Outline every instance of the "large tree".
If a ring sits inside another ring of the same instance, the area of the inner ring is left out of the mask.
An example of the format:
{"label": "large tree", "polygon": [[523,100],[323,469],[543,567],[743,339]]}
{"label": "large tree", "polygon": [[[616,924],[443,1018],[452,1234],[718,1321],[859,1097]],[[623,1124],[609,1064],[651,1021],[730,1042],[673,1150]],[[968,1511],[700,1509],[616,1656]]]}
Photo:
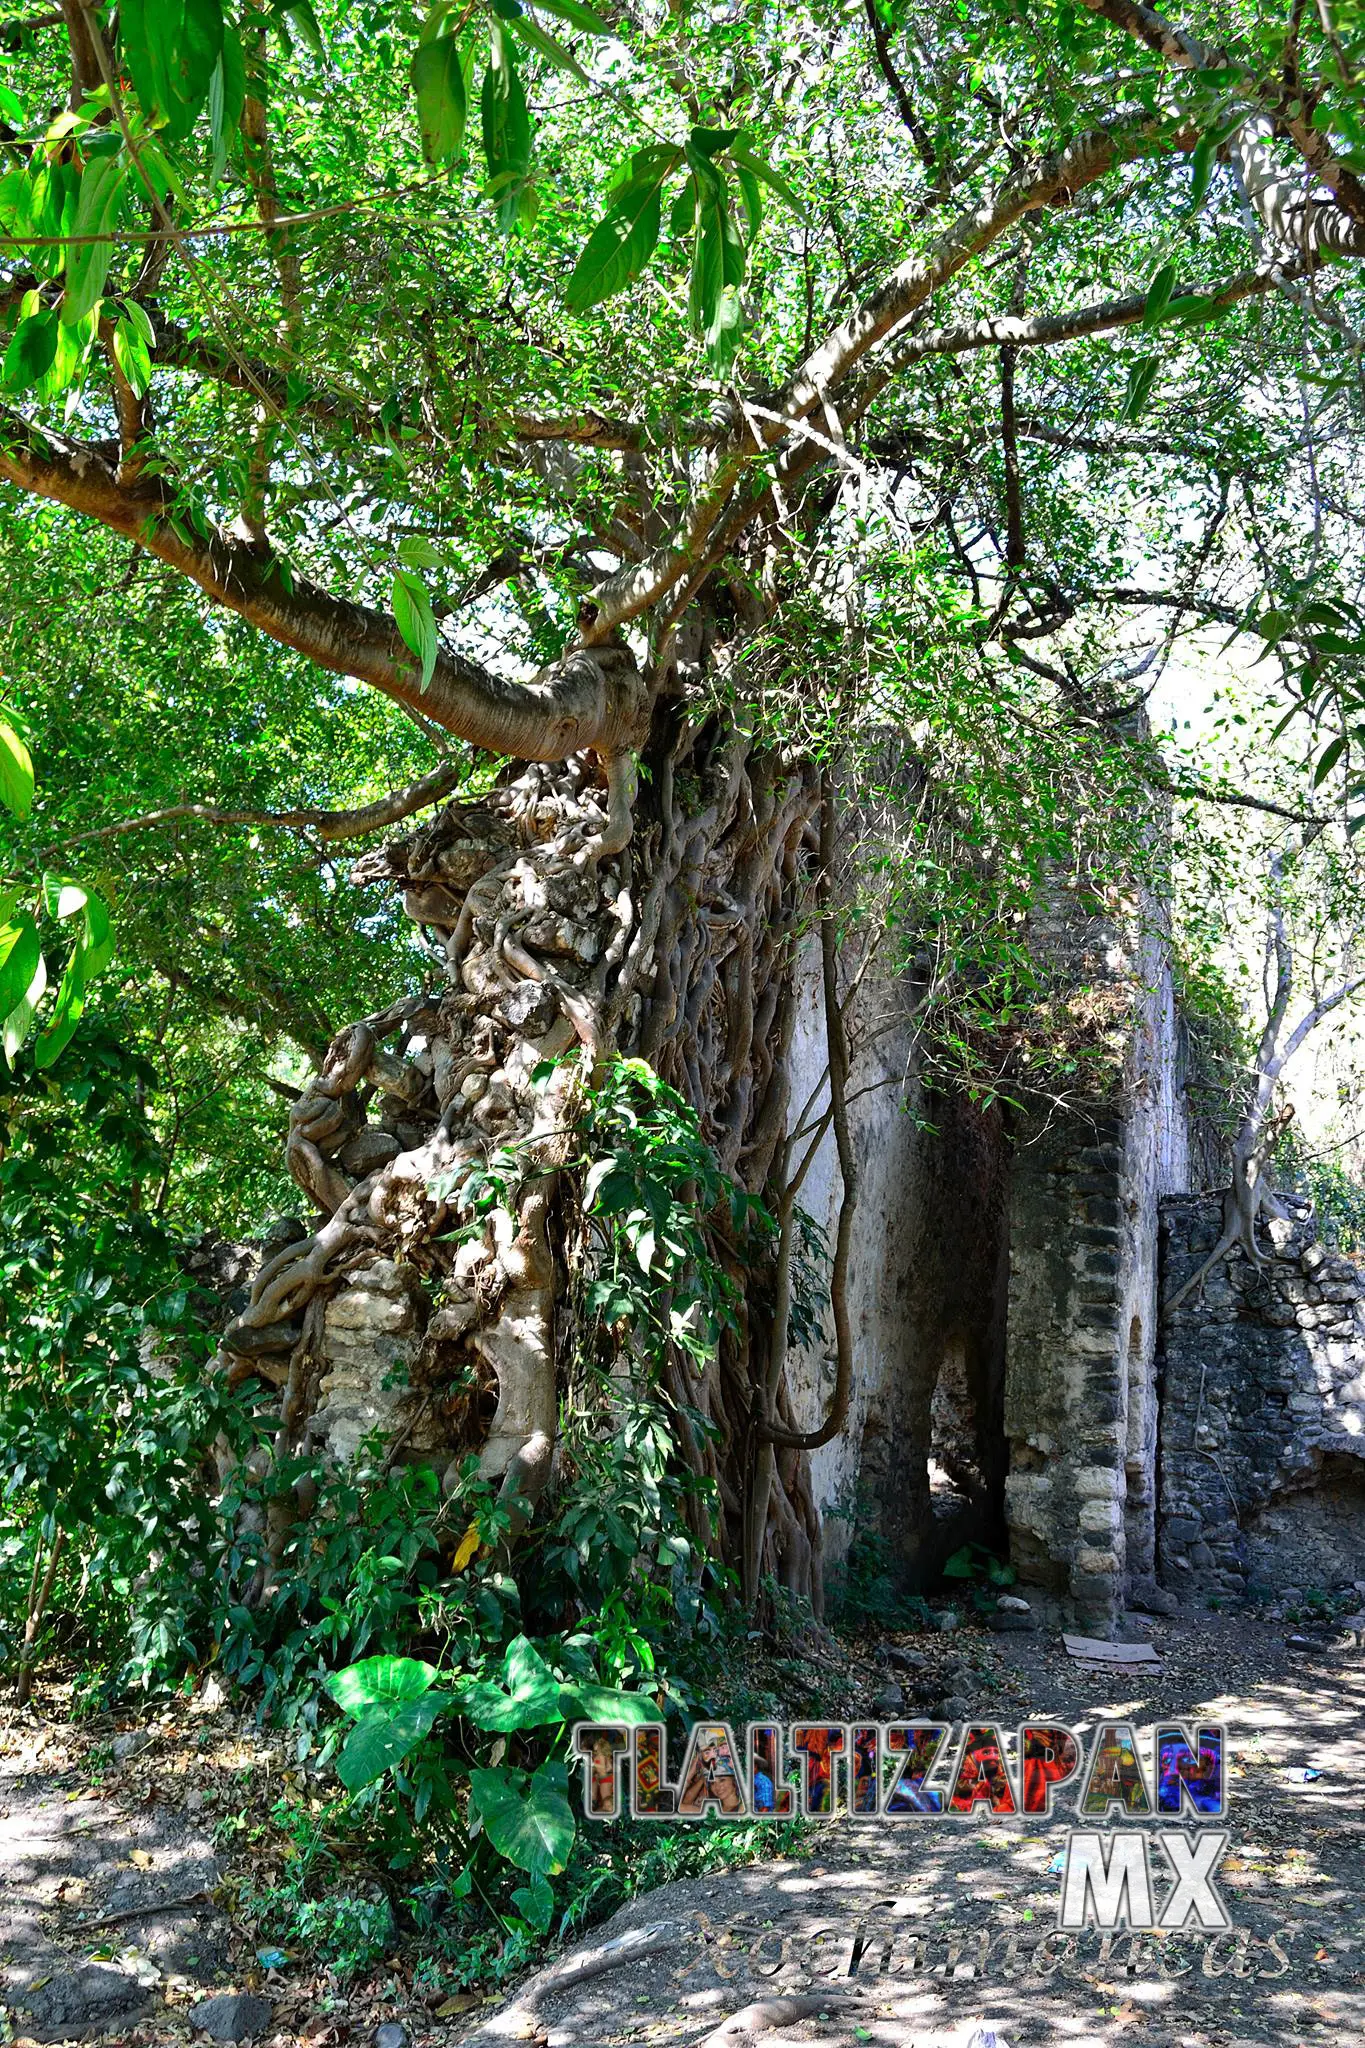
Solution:
{"label": "large tree", "polygon": [[[40,577],[80,647],[85,707],[131,616],[181,621],[162,648],[176,672],[145,700],[144,763],[55,785],[38,824],[66,867],[99,857],[165,981],[267,1024],[320,1062],[292,1109],[288,1164],[316,1215],[266,1267],[224,1343],[226,1372],[280,1388],[279,1460],[307,1428],[321,1303],[356,1262],[399,1251],[444,1291],[434,1328],[497,1397],[474,1434],[514,1539],[547,1483],[564,1365],[589,1309],[565,1276],[566,1245],[592,1264],[593,1228],[561,1188],[615,1055],[641,1054],[699,1119],[715,1183],[675,1119],[674,1183],[705,1193],[706,1258],[732,1276],[724,1298],[692,1285],[700,1250],[635,1154],[605,1198],[673,1292],[658,1357],[687,1461],[716,1488],[715,1542],[755,1592],[766,1572],[816,1593],[820,1531],[805,1454],[842,1427],[853,1360],[843,1301],[858,1180],[847,1118],[850,947],[838,957],[860,834],[904,965],[954,889],[972,894],[947,950],[979,1024],[1018,953],[1001,940],[1046,866],[1163,771],[1132,719],[1180,633],[1212,623],[1258,630],[1285,665],[1326,792],[1350,803],[1355,689],[1359,256],[1365,256],[1358,10],[1205,9],[1180,22],[1138,5],[605,10],[572,0],[224,11],[220,0],[64,0],[60,13],[9,24],[1,216],[8,321],[0,458],[12,562],[10,671],[22,682],[24,593]],[[826,1419],[803,1435],[785,1381],[802,1161],[831,1127],[845,1194],[830,1283],[838,1371]],[[361,854],[354,880],[394,885],[426,941],[426,973],[380,993],[374,961],[399,958],[385,913],[337,912],[336,849],[456,797],[430,821]],[[798,942],[819,924],[829,1083],[824,1107],[788,1102]],[[173,909],[218,844],[239,873],[230,945]],[[753,1197],[768,1201],[763,1313],[746,1320],[741,1294]],[[352,959],[272,972],[302,918]],[[266,1583],[304,1499],[279,1495],[267,1533]],[[79,938],[55,1023],[83,996]],[[307,851],[270,878],[276,827]],[[931,942],[920,989],[954,981]],[[121,745],[139,712],[109,684]],[[333,1036],[346,992],[375,1007]]]}

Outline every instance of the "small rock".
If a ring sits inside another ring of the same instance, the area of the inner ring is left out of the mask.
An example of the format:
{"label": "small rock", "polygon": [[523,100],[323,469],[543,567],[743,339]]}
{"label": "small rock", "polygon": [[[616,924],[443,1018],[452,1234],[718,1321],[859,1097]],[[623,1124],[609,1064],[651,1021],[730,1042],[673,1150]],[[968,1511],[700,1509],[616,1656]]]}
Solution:
{"label": "small rock", "polygon": [[1174,1593],[1151,1582],[1144,1582],[1133,1587],[1130,1597],[1131,1606],[1139,1612],[1159,1616],[1168,1616],[1178,1614],[1180,1602]]}
{"label": "small rock", "polygon": [[150,1731],[142,1729],[123,1732],[115,1736],[111,1745],[113,1758],[116,1764],[125,1763],[146,1749],[154,1739]]}
{"label": "small rock", "polygon": [[974,1709],[968,1700],[958,1695],[950,1695],[938,1703],[933,1715],[936,1720],[959,1723],[972,1721]]}
{"label": "small rock", "polygon": [[410,2037],[406,2027],[399,2023],[393,2022],[383,2024],[377,2027],[372,2038],[373,2048],[410,2048]]}
{"label": "small rock", "polygon": [[1022,1614],[1026,1614],[1031,1611],[1029,1602],[1019,1596],[1007,1593],[999,1595],[996,1601],[996,1607],[998,1611]]}
{"label": "small rock", "polygon": [[960,1626],[960,1618],[958,1612],[952,1609],[945,1609],[932,1614],[933,1625],[942,1632],[953,1632]]}
{"label": "small rock", "polygon": [[41,2028],[40,2039],[57,2040],[80,2036],[131,2014],[146,2002],[147,1991],[133,1978],[112,1967],[94,1964],[72,1971],[61,1971],[35,1985],[22,2000],[29,2028]]}
{"label": "small rock", "polygon": [[1310,1639],[1303,1634],[1290,1634],[1285,1640],[1288,1647],[1300,1650],[1307,1650],[1315,1647]]}
{"label": "small rock", "polygon": [[269,2002],[252,1994],[224,1993],[203,2002],[194,2008],[190,2015],[191,2023],[216,2041],[234,2044],[252,2039],[267,2027],[271,2019],[273,2009]]}
{"label": "small rock", "polygon": [[905,1694],[899,1685],[891,1684],[883,1688],[873,1701],[873,1711],[879,1719],[894,1720],[901,1716],[905,1707]]}
{"label": "small rock", "polygon": [[893,1670],[922,1671],[927,1667],[927,1658],[921,1653],[888,1643],[878,1645],[875,1654],[878,1660],[887,1663]]}
{"label": "small rock", "polygon": [[1019,1633],[1036,1631],[1038,1627],[1037,1619],[1030,1611],[1020,1612],[1012,1610],[994,1612],[989,1618],[989,1628],[996,1633]]}

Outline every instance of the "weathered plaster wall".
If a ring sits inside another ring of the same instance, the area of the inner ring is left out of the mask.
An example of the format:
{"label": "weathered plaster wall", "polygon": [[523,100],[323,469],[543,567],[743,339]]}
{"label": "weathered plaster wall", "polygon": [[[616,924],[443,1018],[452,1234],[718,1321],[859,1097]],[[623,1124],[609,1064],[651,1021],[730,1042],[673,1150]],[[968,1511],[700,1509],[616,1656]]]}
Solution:
{"label": "weathered plaster wall", "polygon": [[[1365,1271],[1319,1244],[1305,1204],[1290,1221],[1269,1223],[1262,1239],[1274,1252],[1259,1271],[1239,1251],[1210,1272],[1202,1294],[1190,1295],[1165,1323],[1160,1459],[1162,1576],[1176,1591],[1238,1595],[1257,1584],[1268,1588],[1322,1586],[1365,1576]],[[1222,1221],[1219,1200],[1169,1200],[1162,1205],[1163,1291],[1170,1295],[1197,1269],[1217,1241]]]}
{"label": "weathered plaster wall", "polygon": [[[881,1535],[905,1584],[922,1583],[963,1536],[965,1521],[984,1529],[1004,1478],[1000,1413],[1004,1349],[1006,1149],[998,1115],[981,1114],[961,1099],[928,1094],[910,1064],[911,1035],[905,988],[869,977],[861,990],[850,1094],[860,1187],[850,1279],[850,1316],[855,1342],[855,1382],[848,1428],[811,1458],[815,1499],[825,1513],[826,1566],[836,1574],[857,1520]],[[816,1116],[828,1100],[823,1078],[827,1059],[818,957],[812,948],[803,959],[791,1060],[793,1113],[809,1101]],[[833,1344],[798,1354],[790,1375],[801,1425],[811,1428],[827,1411],[834,1375]],[[800,1200],[832,1244],[841,1186],[834,1141],[828,1136],[813,1163]],[[935,1390],[946,1369],[949,1418],[940,1399],[940,1432],[952,1437],[961,1489],[931,1497],[929,1467]]]}
{"label": "weathered plaster wall", "polygon": [[1175,1004],[1164,930],[1147,905],[1132,909],[1127,920],[1084,915],[1061,899],[1037,917],[1035,934],[1082,1013],[1107,1026],[1118,1051],[1112,1099],[1095,1109],[1056,1113],[1046,1108],[1019,1121],[1011,1179],[1005,1420],[1010,1466],[1005,1492],[1011,1556],[1025,1584],[1052,1598],[1061,1613],[1092,1629],[1106,1628],[1133,1591],[1151,1590],[1155,1558],[1157,1397],[1156,1378],[1156,1210],[1160,1193],[1184,1185],[1189,1169]]}

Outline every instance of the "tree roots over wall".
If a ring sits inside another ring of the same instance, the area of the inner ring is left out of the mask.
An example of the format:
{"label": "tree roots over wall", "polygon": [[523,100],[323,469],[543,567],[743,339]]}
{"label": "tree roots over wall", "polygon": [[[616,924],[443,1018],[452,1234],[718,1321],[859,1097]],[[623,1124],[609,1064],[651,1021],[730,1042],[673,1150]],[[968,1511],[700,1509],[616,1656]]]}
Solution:
{"label": "tree roots over wall", "polygon": [[[822,788],[810,762],[760,750],[716,721],[680,731],[660,716],[642,788],[625,757],[510,770],[479,803],[452,803],[425,826],[357,862],[356,884],[397,886],[434,959],[433,985],[343,1029],[291,1114],[287,1164],[318,1213],[309,1233],[262,1266],[248,1306],[224,1332],[219,1361],[233,1384],[255,1374],[280,1390],[274,1462],[309,1448],[322,1375],[322,1310],[344,1280],[383,1259],[415,1272],[430,1306],[420,1396],[446,1439],[423,1453],[443,1468],[448,1489],[472,1449],[509,1512],[513,1542],[550,1481],[567,1362],[574,1357],[573,1235],[561,1186],[583,1090],[616,1053],[641,1055],[694,1109],[724,1176],[783,1216],[789,1140],[786,1058],[794,1023],[796,942],[811,923],[820,869]],[[768,1577],[821,1609],[821,1526],[783,1372],[772,1374],[771,1313],[784,1240],[764,1239],[763,1270],[747,1273],[725,1211],[708,1220],[708,1241],[734,1283],[738,1314],[704,1369],[670,1349],[658,1365],[660,1389],[677,1414],[677,1455],[713,1487],[714,1518],[697,1495],[691,1505],[698,1542],[739,1571],[751,1603]],[[307,1482],[271,1498],[258,1596],[267,1594],[295,1525],[315,1503]],[[469,1177],[511,1151],[514,1193],[475,1226],[460,1194]],[[254,1478],[267,1478],[272,1455],[259,1452]],[[697,1411],[712,1427],[689,1428],[683,1410]]]}

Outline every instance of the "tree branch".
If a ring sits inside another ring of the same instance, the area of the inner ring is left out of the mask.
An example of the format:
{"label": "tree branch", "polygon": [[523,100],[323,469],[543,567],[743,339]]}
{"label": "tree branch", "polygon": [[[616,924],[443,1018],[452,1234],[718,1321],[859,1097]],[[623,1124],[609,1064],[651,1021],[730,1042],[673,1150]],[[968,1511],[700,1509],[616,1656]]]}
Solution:
{"label": "tree branch", "polygon": [[303,808],[281,811],[230,809],[198,802],[175,805],[79,833],[63,841],[66,847],[119,837],[135,831],[190,820],[224,826],[253,826],[315,831],[325,843],[358,838],[398,822],[452,792],[465,778],[467,765],[450,759],[416,782],[366,806],[345,810]]}
{"label": "tree branch", "polygon": [[390,616],[355,602],[336,599],[287,567],[266,545],[239,540],[212,526],[203,539],[175,519],[175,497],[161,481],[143,476],[123,487],[97,449],[31,425],[7,410],[0,413],[0,478],[32,496],[57,502],[132,540],[198,585],[210,600],[332,672],[365,681],[413,712],[487,751],[524,759],[557,760],[589,747],[615,752],[637,746],[646,709],[644,685],[627,650],[613,647],[594,655],[579,651],[528,684],[507,681],[456,652],[440,650],[429,685],[423,689],[419,666]]}

